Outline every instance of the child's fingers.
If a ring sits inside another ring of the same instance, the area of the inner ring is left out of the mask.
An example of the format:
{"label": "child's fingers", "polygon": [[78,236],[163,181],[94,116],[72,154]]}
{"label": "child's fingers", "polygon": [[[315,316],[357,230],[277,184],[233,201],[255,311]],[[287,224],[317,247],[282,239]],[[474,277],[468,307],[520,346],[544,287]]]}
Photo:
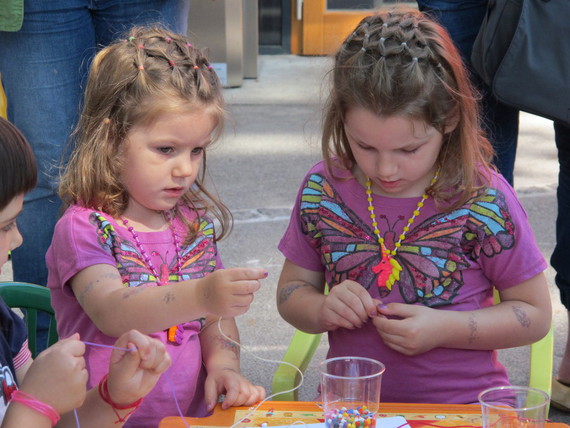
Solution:
{"label": "child's fingers", "polygon": [[165,349],[164,353],[161,354],[161,357],[157,364],[154,367],[153,372],[156,374],[161,374],[163,373],[170,367],[171,363],[171,358],[169,353]]}
{"label": "child's fingers", "polygon": [[169,355],[164,344],[158,340],[149,337],[148,351],[145,357],[141,362],[141,367],[147,370],[151,370],[153,373],[158,374],[163,373],[170,366],[171,360]]}
{"label": "child's fingers", "polygon": [[67,338],[59,340],[56,344],[52,345],[57,348],[60,347],[67,352],[68,352],[74,357],[84,357],[86,347],[84,343],[79,340],[80,334],[76,333]]}
{"label": "child's fingers", "polygon": [[144,362],[150,358],[152,350],[150,345],[152,338],[133,329],[121,335],[117,340],[114,345],[117,348],[112,351],[110,363],[114,364],[119,362],[124,358],[128,358],[133,364],[133,369],[139,365],[143,365],[144,369]]}
{"label": "child's fingers", "polygon": [[377,306],[378,315],[379,314],[391,319],[402,319],[406,318],[411,317],[417,314],[418,308],[414,305],[405,304],[399,303],[391,303],[387,305],[382,304]]}
{"label": "child's fingers", "polygon": [[245,396],[240,390],[239,385],[237,387],[233,386],[226,387],[226,392],[225,397],[222,404],[222,409],[227,409],[233,406],[238,405],[240,397],[241,395],[243,403]]}
{"label": "child's fingers", "polygon": [[217,402],[219,393],[218,388],[216,382],[208,377],[206,380],[204,390],[205,388],[204,397],[208,412],[211,411],[215,406]]}
{"label": "child's fingers", "polygon": [[268,273],[265,269],[259,268],[229,268],[224,271],[229,275],[233,281],[254,281],[263,279],[267,277]]}
{"label": "child's fingers", "polygon": [[250,388],[249,398],[248,396],[248,399],[247,397],[245,402],[239,404],[242,405],[249,406],[254,404],[264,399],[266,395],[264,387],[253,385]]}
{"label": "child's fingers", "polygon": [[261,286],[260,282],[257,280],[248,280],[246,281],[241,281],[234,284],[232,290],[231,290],[233,295],[249,295],[253,296],[253,294],[259,290]]}

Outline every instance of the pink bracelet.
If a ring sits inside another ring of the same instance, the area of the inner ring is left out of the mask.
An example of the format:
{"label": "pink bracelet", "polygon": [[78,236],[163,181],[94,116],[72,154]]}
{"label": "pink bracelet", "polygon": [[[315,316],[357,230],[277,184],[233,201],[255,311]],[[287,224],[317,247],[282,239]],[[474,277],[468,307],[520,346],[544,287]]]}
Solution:
{"label": "pink bracelet", "polygon": [[21,390],[17,390],[12,393],[10,402],[18,402],[30,408],[35,411],[40,413],[50,419],[52,423],[52,427],[55,426],[60,419],[59,413],[51,406],[38,400],[30,394],[26,393]]}

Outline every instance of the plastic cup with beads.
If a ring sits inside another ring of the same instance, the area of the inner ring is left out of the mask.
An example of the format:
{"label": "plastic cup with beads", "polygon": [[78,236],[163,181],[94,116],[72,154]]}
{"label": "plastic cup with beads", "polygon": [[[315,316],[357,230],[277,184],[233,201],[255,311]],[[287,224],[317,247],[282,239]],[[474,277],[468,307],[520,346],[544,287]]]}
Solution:
{"label": "plastic cup with beads", "polygon": [[382,375],[386,367],[381,363],[373,359],[360,357],[338,357],[325,360],[319,366],[320,373],[321,391],[326,428],[374,428],[376,424],[376,418],[379,408]]}

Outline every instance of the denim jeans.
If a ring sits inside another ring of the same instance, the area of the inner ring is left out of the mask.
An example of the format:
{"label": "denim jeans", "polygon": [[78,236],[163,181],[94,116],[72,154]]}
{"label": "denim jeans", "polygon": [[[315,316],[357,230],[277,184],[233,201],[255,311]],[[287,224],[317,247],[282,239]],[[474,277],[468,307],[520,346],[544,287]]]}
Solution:
{"label": "denim jeans", "polygon": [[45,263],[45,254],[51,242],[54,226],[58,217],[61,204],[56,193],[58,170],[65,162],[68,140],[79,113],[88,70],[91,60],[99,48],[108,44],[132,25],[159,23],[178,33],[186,34],[189,0],[26,0],[24,6],[24,20],[22,28],[16,32],[0,32],[0,71],[8,103],[8,119],[20,129],[33,147],[39,169],[38,186],[25,197],[24,210],[17,223],[24,240],[23,246],[12,252],[14,280],[42,284],[47,284],[47,269]]}
{"label": "denim jeans", "polygon": [[558,149],[559,171],[559,179],[557,193],[558,211],[556,225],[556,245],[551,260],[551,265],[556,271],[555,283],[559,289],[561,301],[568,311],[570,308],[570,198],[570,127],[558,123],[554,123],[555,135],[555,141]]}
{"label": "denim jeans", "polygon": [[458,48],[469,71],[474,85],[481,94],[482,98],[482,105],[483,124],[495,151],[495,157],[494,162],[501,174],[512,184],[518,136],[519,122],[519,114],[518,110],[500,103],[492,94],[490,88],[483,82],[472,68],[470,59],[473,45],[486,11],[488,0],[417,0],[419,9],[433,18],[446,28]]}

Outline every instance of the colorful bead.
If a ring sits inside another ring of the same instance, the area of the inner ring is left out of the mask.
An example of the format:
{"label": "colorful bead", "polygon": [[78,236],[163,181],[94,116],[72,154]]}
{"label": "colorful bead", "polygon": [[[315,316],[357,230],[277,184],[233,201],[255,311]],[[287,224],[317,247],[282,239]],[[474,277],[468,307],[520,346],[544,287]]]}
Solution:
{"label": "colorful bead", "polygon": [[338,409],[331,409],[326,412],[325,417],[325,424],[326,428],[351,428],[374,427],[376,426],[376,413],[368,410],[365,405],[354,409],[348,409],[344,408]]}

